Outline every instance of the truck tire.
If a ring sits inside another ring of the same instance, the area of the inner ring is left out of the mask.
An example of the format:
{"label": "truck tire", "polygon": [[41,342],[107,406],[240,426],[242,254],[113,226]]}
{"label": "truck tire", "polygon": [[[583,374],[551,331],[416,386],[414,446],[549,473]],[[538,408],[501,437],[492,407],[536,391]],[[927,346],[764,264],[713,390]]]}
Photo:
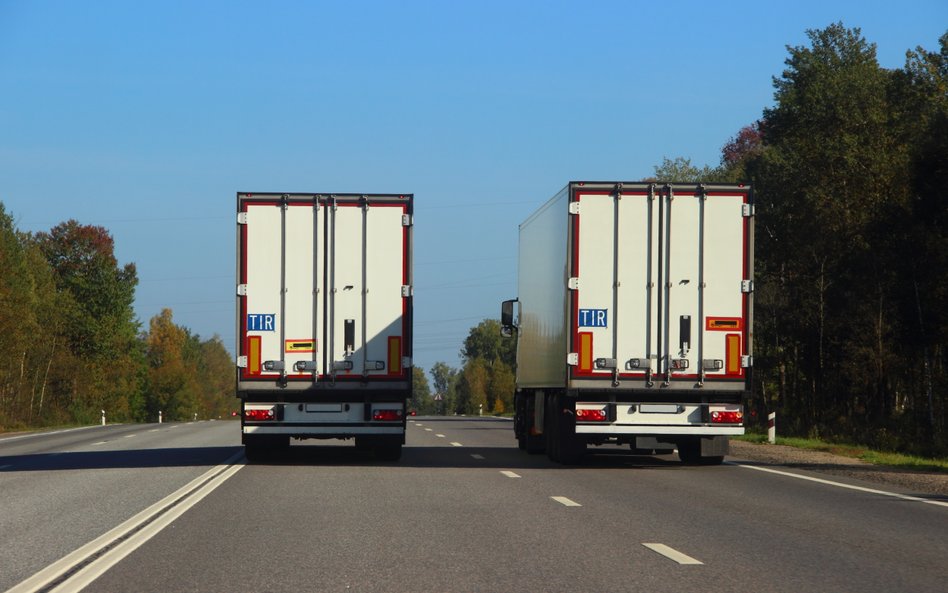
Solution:
{"label": "truck tire", "polygon": [[536,395],[532,394],[529,396],[517,396],[522,398],[522,404],[519,409],[521,414],[521,431],[518,437],[518,445],[529,454],[540,454],[545,452],[545,438],[543,434],[535,434],[535,427],[533,422],[535,410]]}
{"label": "truck tire", "polygon": [[575,416],[569,412],[570,408],[565,396],[560,395],[547,396],[546,407],[547,430],[546,447],[548,456],[552,461],[566,465],[578,464],[583,458],[585,451],[585,445],[575,436]]}

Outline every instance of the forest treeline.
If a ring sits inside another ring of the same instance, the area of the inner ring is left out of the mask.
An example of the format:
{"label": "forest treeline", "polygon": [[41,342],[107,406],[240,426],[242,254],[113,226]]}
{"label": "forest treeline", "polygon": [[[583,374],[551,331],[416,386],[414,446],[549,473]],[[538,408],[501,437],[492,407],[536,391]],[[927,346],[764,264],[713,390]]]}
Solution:
{"label": "forest treeline", "polygon": [[224,417],[234,408],[233,395],[234,361],[218,337],[203,341],[186,328],[175,325],[169,308],[151,319],[147,329],[141,327],[132,308],[138,280],[134,264],[119,265],[115,257],[113,239],[105,228],[80,224],[72,220],[57,225],[48,232],[30,233],[19,232],[4,205],[0,203],[0,356],[0,431],[29,427],[97,423],[104,409],[108,422],[157,421],[159,410],[165,420]]}
{"label": "forest treeline", "polygon": [[[785,70],[774,78],[774,104],[724,144],[719,166],[694,167],[688,158],[663,159],[651,181],[674,182],[747,182],[753,185],[756,200],[754,390],[748,405],[748,424],[765,423],[768,412],[777,412],[780,434],[844,440],[887,449],[931,455],[948,455],[948,134],[948,32],[940,38],[937,52],[920,47],[906,52],[905,66],[894,71],[879,66],[875,45],[838,22],[822,30],[808,30],[809,46],[789,47]],[[444,395],[438,411],[470,413],[508,410],[514,361],[509,349],[483,340],[498,322],[485,321],[473,328],[461,351],[464,366],[458,371],[438,362],[431,372],[436,392]]]}

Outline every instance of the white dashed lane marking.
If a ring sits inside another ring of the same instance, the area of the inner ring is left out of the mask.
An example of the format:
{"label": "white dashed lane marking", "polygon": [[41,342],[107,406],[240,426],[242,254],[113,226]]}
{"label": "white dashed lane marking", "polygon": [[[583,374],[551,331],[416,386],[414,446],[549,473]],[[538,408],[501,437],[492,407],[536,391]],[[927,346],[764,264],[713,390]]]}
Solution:
{"label": "white dashed lane marking", "polygon": [[483,460],[485,459],[484,456],[483,456],[479,454],[471,454],[471,457],[478,460]]}
{"label": "white dashed lane marking", "polygon": [[565,506],[570,507],[581,507],[582,505],[566,497],[558,496],[551,496],[551,499]]}
{"label": "white dashed lane marking", "polygon": [[505,476],[511,478],[521,478],[521,476],[516,473],[512,471],[501,471],[500,473]]}
{"label": "white dashed lane marking", "polygon": [[658,543],[643,543],[642,545],[682,565],[702,565],[703,563],[664,544]]}

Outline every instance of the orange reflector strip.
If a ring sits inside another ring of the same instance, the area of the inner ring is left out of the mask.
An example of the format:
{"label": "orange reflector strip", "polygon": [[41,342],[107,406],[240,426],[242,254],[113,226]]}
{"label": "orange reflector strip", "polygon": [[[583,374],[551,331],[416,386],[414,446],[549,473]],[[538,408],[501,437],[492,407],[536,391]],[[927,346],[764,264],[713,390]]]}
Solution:
{"label": "orange reflector strip", "polygon": [[591,371],[593,366],[593,351],[592,347],[593,343],[593,334],[590,332],[581,332],[578,334],[579,340],[579,369],[582,371]]}
{"label": "orange reflector strip", "polygon": [[743,328],[743,320],[738,317],[708,317],[706,320],[706,329],[710,331],[741,331]]}
{"label": "orange reflector strip", "polygon": [[247,338],[248,342],[248,373],[254,375],[261,374],[261,336],[250,336]]}
{"label": "orange reflector strip", "polygon": [[726,342],[726,359],[725,366],[726,374],[740,374],[741,370],[740,361],[741,363],[741,338],[740,334],[728,334],[725,336]]}
{"label": "orange reflector strip", "polygon": [[401,336],[390,336],[388,339],[388,366],[389,374],[402,374],[401,357]]}

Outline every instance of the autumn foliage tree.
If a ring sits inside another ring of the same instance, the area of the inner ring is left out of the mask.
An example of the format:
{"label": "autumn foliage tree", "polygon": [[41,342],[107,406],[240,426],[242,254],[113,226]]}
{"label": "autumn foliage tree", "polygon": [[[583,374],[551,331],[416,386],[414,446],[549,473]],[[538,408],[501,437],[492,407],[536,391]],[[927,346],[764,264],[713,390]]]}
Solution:
{"label": "autumn foliage tree", "polygon": [[514,373],[516,362],[516,340],[503,338],[501,334],[500,321],[493,319],[485,319],[470,330],[461,350],[464,365],[458,375],[456,408],[459,413],[473,414],[481,411],[493,413],[501,413],[511,410],[515,388]]}
{"label": "autumn foliage tree", "polygon": [[132,308],[137,280],[134,264],[119,265],[114,253],[114,240],[105,228],[67,221],[46,232],[33,235],[19,232],[0,202],[0,304],[0,429],[74,423],[97,423],[104,409],[110,421],[156,420],[155,410],[169,403],[169,418],[225,416],[233,405],[234,362],[218,337],[203,341],[172,322],[170,309],[153,319],[154,331],[139,336],[139,323]]}

